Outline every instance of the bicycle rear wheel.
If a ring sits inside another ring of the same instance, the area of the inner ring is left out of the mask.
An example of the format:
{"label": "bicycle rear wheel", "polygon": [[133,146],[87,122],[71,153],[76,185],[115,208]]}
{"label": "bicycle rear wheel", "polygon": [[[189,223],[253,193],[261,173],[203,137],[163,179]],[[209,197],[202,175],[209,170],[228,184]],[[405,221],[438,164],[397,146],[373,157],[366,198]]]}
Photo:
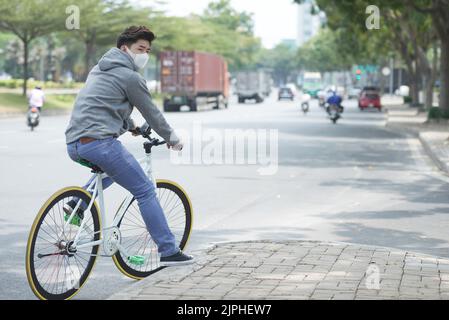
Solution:
{"label": "bicycle rear wheel", "polygon": [[[133,279],[140,280],[158,271],[164,267],[159,267],[157,251],[157,247],[147,230],[145,223],[143,220],[136,200],[133,198],[118,225],[121,233],[122,245],[128,252],[134,256],[141,256],[145,257],[145,262],[139,265],[130,262],[126,256],[119,251],[113,256],[113,260],[119,270],[125,275]],[[157,180],[156,189],[159,201],[166,216],[168,224],[175,238],[178,245],[181,250],[185,248],[190,236],[192,225],[192,205],[185,191],[176,183],[166,180]]]}
{"label": "bicycle rear wheel", "polygon": [[[86,252],[78,252],[72,249],[71,245],[80,227],[77,223],[70,224],[64,229],[67,217],[63,209],[65,204],[74,199],[81,200],[87,208],[92,196],[80,187],[69,187],[58,191],[49,198],[40,210],[31,228],[28,239],[26,255],[26,271],[29,284],[33,292],[41,300],[58,300],[69,299],[79,292],[94,266],[99,246],[94,246]],[[99,211],[95,203],[88,212],[84,211],[82,218],[86,222],[79,239],[84,242],[96,241],[100,239],[100,224]]]}

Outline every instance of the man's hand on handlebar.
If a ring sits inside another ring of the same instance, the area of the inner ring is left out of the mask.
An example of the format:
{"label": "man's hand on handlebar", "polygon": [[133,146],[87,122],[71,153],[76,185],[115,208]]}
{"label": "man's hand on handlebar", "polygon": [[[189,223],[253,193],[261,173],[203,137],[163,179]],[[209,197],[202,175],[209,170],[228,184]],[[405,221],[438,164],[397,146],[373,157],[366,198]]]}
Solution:
{"label": "man's hand on handlebar", "polygon": [[[181,141],[174,145],[172,145],[168,143],[166,144],[168,149],[171,149],[175,151],[180,151],[183,149],[184,145]],[[127,130],[132,133],[133,136],[139,136],[143,135],[142,130],[142,128],[138,127],[137,127],[132,130]]]}
{"label": "man's hand on handlebar", "polygon": [[140,136],[141,134],[140,127],[136,127],[135,129],[131,130],[128,131],[131,132],[133,136]]}
{"label": "man's hand on handlebar", "polygon": [[182,142],[179,142],[175,145],[171,145],[167,143],[167,145],[168,149],[172,148],[172,150],[176,151],[180,151],[182,150],[184,146]]}

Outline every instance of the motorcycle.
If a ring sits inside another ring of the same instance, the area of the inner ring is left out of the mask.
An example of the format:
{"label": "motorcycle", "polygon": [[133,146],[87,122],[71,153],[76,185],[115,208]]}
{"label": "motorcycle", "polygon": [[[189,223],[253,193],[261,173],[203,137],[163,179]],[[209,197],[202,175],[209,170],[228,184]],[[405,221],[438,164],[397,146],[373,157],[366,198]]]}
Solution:
{"label": "motorcycle", "polygon": [[31,131],[35,130],[33,129],[39,125],[40,114],[39,111],[37,107],[30,107],[28,112],[27,115],[27,123],[31,130]]}
{"label": "motorcycle", "polygon": [[340,114],[341,112],[341,108],[335,104],[332,104],[327,107],[327,111],[329,115],[329,119],[334,123],[332,124],[336,124],[338,120],[339,119],[341,118]]}
{"label": "motorcycle", "polygon": [[311,96],[308,94],[306,93],[302,95],[301,100],[302,98],[301,108],[305,116],[309,111],[310,106],[309,103],[310,99],[311,101]]}
{"label": "motorcycle", "polygon": [[301,108],[305,116],[306,114],[307,116],[307,114],[309,111],[309,104],[308,102],[304,102],[301,104]]}

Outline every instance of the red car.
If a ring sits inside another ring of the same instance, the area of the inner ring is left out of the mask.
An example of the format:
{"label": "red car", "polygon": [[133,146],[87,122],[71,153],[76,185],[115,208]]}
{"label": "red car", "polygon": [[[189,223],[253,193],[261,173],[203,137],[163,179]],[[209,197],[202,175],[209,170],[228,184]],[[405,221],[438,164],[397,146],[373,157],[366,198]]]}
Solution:
{"label": "red car", "polygon": [[380,94],[376,91],[364,91],[360,94],[359,101],[359,108],[362,112],[364,109],[373,108],[377,108],[379,112],[382,110]]}

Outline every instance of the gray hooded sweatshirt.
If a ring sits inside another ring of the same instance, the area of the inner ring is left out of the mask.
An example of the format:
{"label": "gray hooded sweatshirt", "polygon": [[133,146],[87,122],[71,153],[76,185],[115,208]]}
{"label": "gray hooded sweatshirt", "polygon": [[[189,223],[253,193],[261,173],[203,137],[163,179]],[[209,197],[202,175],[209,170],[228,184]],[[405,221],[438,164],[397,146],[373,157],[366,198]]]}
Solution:
{"label": "gray hooded sweatshirt", "polygon": [[138,109],[149,126],[166,141],[173,145],[177,144],[179,140],[174,131],[167,122],[159,109],[153,103],[144,78],[137,72],[137,68],[129,54],[117,48],[111,48],[100,60],[98,64],[90,72],[85,85],[79,93],[76,99],[70,122],[65,132],[67,144],[74,142],[83,137],[88,137],[96,139],[104,139],[112,136],[117,137],[135,127],[134,121],[130,118],[134,106]]}

